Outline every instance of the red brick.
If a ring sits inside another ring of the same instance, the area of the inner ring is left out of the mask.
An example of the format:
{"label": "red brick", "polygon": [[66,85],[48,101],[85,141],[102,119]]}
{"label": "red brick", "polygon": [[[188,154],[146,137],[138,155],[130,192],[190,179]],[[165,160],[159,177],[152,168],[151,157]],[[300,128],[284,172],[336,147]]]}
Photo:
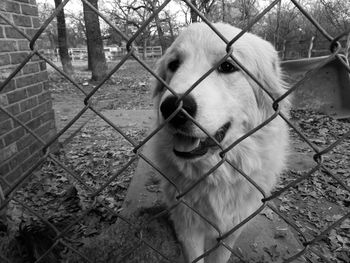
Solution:
{"label": "red brick", "polygon": [[39,81],[47,81],[48,79],[48,75],[47,71],[41,71],[41,72],[37,74],[39,79],[41,80]]}
{"label": "red brick", "polygon": [[12,122],[12,120],[8,119],[5,121],[0,123],[0,136],[1,136],[11,131],[13,127]]}
{"label": "red brick", "polygon": [[27,91],[28,97],[29,97],[33,96],[42,92],[43,88],[42,89],[43,85],[44,84],[40,83],[39,84],[27,87]]}
{"label": "red brick", "polygon": [[19,89],[17,90],[16,90],[7,94],[7,96],[9,104],[11,104],[17,102],[26,98],[27,98],[27,96],[26,89]]}
{"label": "red brick", "polygon": [[35,153],[36,152],[42,147],[44,146],[39,142],[40,141],[34,140],[34,143],[32,140],[32,144],[29,146],[29,150],[31,154]]}
{"label": "red brick", "polygon": [[3,30],[3,26],[0,26],[0,38],[4,38],[5,36]]}
{"label": "red brick", "polygon": [[42,61],[39,63],[40,67],[40,71],[43,71],[47,69],[46,64],[46,62],[44,61]]}
{"label": "red brick", "polygon": [[51,122],[51,129],[56,130],[56,125],[55,120],[54,118]]}
{"label": "red brick", "polygon": [[20,4],[19,4],[15,2],[10,1],[6,1],[6,5],[5,10],[8,12],[15,13],[19,14],[20,12]]}
{"label": "red brick", "polygon": [[47,122],[49,123],[47,123],[43,125],[39,128],[36,131],[37,134],[41,137],[43,136],[51,130],[51,123]]}
{"label": "red brick", "polygon": [[35,139],[32,135],[28,133],[29,134],[27,134],[19,140],[15,142],[17,143],[16,144],[18,151],[20,151],[30,145]]}
{"label": "red brick", "polygon": [[[45,142],[49,142],[49,140],[50,140],[57,134],[55,129],[52,129],[52,128],[41,138],[43,138]],[[51,148],[55,148],[59,146],[55,144],[57,144],[57,140],[53,142],[50,146],[50,148],[53,147]],[[58,150],[57,148],[56,150]]]}
{"label": "red brick", "polygon": [[47,106],[47,110],[51,110],[53,107],[53,101],[50,96],[50,99],[46,102]]}
{"label": "red brick", "polygon": [[15,142],[25,135],[25,129],[22,127],[18,127],[20,128],[15,129],[6,135],[5,134],[4,139],[5,145],[10,145],[10,144]]}
{"label": "red brick", "polygon": [[[6,181],[5,179],[1,180],[0,181],[0,185],[4,191],[7,191],[9,189],[9,185]],[[1,217],[1,213],[3,217],[5,212],[4,208],[1,212],[0,210],[0,215]]]}
{"label": "red brick", "polygon": [[41,124],[41,120],[40,117],[38,117],[31,120],[31,121],[26,124],[28,128],[31,128],[29,129],[34,130],[38,128],[38,126],[39,128]]}
{"label": "red brick", "polygon": [[27,172],[27,171],[35,165],[36,165],[39,160],[41,155],[41,151],[36,151],[36,153],[34,154],[25,161],[22,165],[22,169],[23,173]]}
{"label": "red brick", "polygon": [[30,97],[30,98],[21,102],[20,103],[20,108],[21,112],[23,112],[29,109],[31,109],[38,105],[38,101],[36,97]]}
{"label": "red brick", "polygon": [[44,90],[50,90],[50,86],[47,80],[46,82],[42,83],[44,84],[43,89]]}
{"label": "red brick", "polygon": [[28,27],[32,27],[31,20],[32,19],[28,16],[22,15],[15,15],[14,13],[13,18],[14,24],[18,26]]}
{"label": "red brick", "polygon": [[45,91],[47,92],[44,92],[38,96],[38,100],[39,104],[40,104],[46,101],[51,100],[51,95],[50,91]]}
{"label": "red brick", "polygon": [[24,149],[24,150],[18,153],[13,157],[12,157],[10,161],[9,160],[10,169],[13,170],[17,167],[21,165],[30,155],[30,153],[29,149]]}
{"label": "red brick", "polygon": [[10,58],[9,54],[5,54],[7,53],[3,54],[0,54],[0,67],[3,66],[10,64]]}
{"label": "red brick", "polygon": [[5,1],[1,1],[0,4],[0,11],[6,11],[6,2]]}
{"label": "red brick", "polygon": [[46,70],[44,70],[45,71],[41,71],[39,74],[38,72],[38,75],[41,81],[43,81],[47,82],[47,81],[49,77]]}
{"label": "red brick", "polygon": [[0,123],[4,122],[4,121],[9,119],[10,118],[7,114],[2,111],[0,111]]}
{"label": "red brick", "polygon": [[1,94],[0,92],[0,106],[4,107],[9,105],[8,104],[7,98],[5,94]]}
{"label": "red brick", "polygon": [[45,42],[40,38],[35,42],[35,45],[36,49],[41,50],[43,49],[47,49],[47,46]]}
{"label": "red brick", "polygon": [[34,16],[38,16],[38,8],[37,10],[36,6],[23,4],[21,6],[22,14],[27,15]]}
{"label": "red brick", "polygon": [[15,29],[11,26],[9,26],[4,28],[5,30],[5,32],[6,38],[19,39],[24,39],[24,36],[23,36]]}
{"label": "red brick", "polygon": [[0,39],[0,52],[10,52],[17,51],[17,47],[16,42],[15,40],[4,40]]}
{"label": "red brick", "polygon": [[24,3],[30,3],[30,0],[12,0],[14,1]]}
{"label": "red brick", "polygon": [[54,114],[54,110],[51,109],[45,113],[39,117],[41,117],[42,124],[43,123],[44,123],[51,120],[54,120],[55,116]]}
{"label": "red brick", "polygon": [[42,114],[48,110],[48,104],[46,103],[42,104],[41,104],[32,109],[32,117],[34,118],[41,115]]}
{"label": "red brick", "polygon": [[16,104],[14,104],[7,107],[6,110],[8,111],[13,115],[18,115],[20,112],[20,108],[18,103]]}
{"label": "red brick", "polygon": [[2,177],[8,173],[9,173],[10,170],[9,165],[10,164],[6,163],[0,166],[0,176]]}
{"label": "red brick", "polygon": [[[0,68],[0,81],[8,79],[16,68],[16,65],[7,65],[7,66]],[[19,73],[18,75],[20,75]]]}
{"label": "red brick", "polygon": [[[10,13],[5,12],[1,14],[6,17],[9,21],[12,21],[12,18]],[[4,20],[1,18],[0,19],[0,24],[7,25],[9,24]]]}
{"label": "red brick", "polygon": [[32,62],[36,62],[41,61],[41,58],[39,56],[35,55],[31,58],[30,62],[31,61]]}
{"label": "red brick", "polygon": [[10,159],[14,156],[15,156],[18,151],[17,148],[15,144],[12,144],[8,146],[0,152],[0,163],[4,163],[5,161]]}
{"label": "red brick", "polygon": [[37,62],[35,63],[29,63],[22,68],[22,74],[24,75],[28,74],[35,73],[39,72],[39,63]]}
{"label": "red brick", "polygon": [[39,18],[35,17],[32,17],[32,22],[33,28],[35,28],[36,29],[40,27],[41,25]]}
{"label": "red brick", "polygon": [[29,41],[27,40],[20,40],[17,42],[18,46],[18,50],[21,51],[29,51],[30,49],[29,45]]}
{"label": "red brick", "polygon": [[[1,93],[6,93],[10,91],[15,90],[16,86],[15,85],[15,80],[11,80],[0,92]],[[2,83],[4,82],[0,82],[0,86]]]}
{"label": "red brick", "polygon": [[18,167],[16,170],[12,171],[11,172],[7,174],[5,178],[6,180],[9,184],[13,184],[15,182],[20,178],[22,174],[22,170],[21,167]]}
{"label": "red brick", "polygon": [[0,163],[4,163],[6,160],[10,160],[17,152],[17,148],[15,144],[12,144],[8,146],[0,152]]}
{"label": "red brick", "polygon": [[[16,116],[17,119],[23,123],[26,123],[30,121],[31,119],[31,115],[30,111],[29,111],[22,113]],[[15,128],[20,126],[22,125],[15,120],[13,120],[13,123]]]}
{"label": "red brick", "polygon": [[29,54],[28,52],[15,52],[17,53],[12,53],[10,54],[11,60],[11,64],[19,64],[23,62]]}
{"label": "red brick", "polygon": [[31,75],[27,75],[22,77],[16,78],[17,88],[19,88],[31,85],[36,84],[39,82],[46,81],[47,79],[47,72],[41,72]]}
{"label": "red brick", "polygon": [[28,36],[32,38],[37,33],[37,29],[29,28],[28,27],[25,31]]}

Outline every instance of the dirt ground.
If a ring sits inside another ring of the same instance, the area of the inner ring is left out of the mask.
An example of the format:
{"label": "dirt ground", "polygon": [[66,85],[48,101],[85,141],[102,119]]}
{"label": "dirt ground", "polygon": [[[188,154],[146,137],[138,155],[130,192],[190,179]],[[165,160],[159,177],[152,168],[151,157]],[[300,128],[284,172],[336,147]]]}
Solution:
{"label": "dirt ground", "polygon": [[[152,109],[153,106],[151,97],[152,91],[150,87],[151,81],[151,74],[134,61],[129,61],[119,69],[104,86],[95,93],[92,99],[96,106],[100,110],[109,109],[113,110],[117,109],[132,110]],[[84,100],[85,94],[65,79],[52,68],[48,68],[49,73],[49,80],[50,90],[52,91],[53,105],[56,115],[57,128],[61,130],[78,112],[84,108]],[[89,82],[90,74],[85,63],[78,63],[74,65],[75,69],[75,73],[73,76],[74,81],[82,87],[83,91],[87,94],[95,88],[97,84]],[[154,68],[155,61],[149,61],[149,67]],[[110,63],[108,68],[112,69],[117,63]]]}
{"label": "dirt ground", "polygon": [[[80,118],[79,132],[75,134],[72,126],[62,137],[64,146],[56,156],[56,160],[50,159],[46,162],[41,171],[33,176],[32,182],[18,191],[16,197],[35,209],[37,213],[42,214],[59,229],[62,229],[81,216],[78,224],[74,223],[70,230],[70,239],[68,243],[75,247],[84,246],[85,242],[96,242],[117,219],[109,210],[120,212],[125,195],[137,163],[133,149],[134,145],[142,141],[147,136],[147,130],[137,125],[117,125],[113,128],[89,109]],[[289,217],[309,241],[324,231],[333,222],[349,212],[350,196],[337,180],[322,172],[317,171],[312,176],[286,191],[276,199],[276,204],[280,211]],[[131,110],[142,116],[144,110],[147,119],[146,110],[152,109],[151,75],[134,61],[128,61],[92,97],[92,106],[104,115],[109,110]],[[49,69],[49,87],[52,92],[53,104],[56,117],[57,129],[61,131],[84,107],[84,91],[87,95],[97,84],[89,82],[90,73],[83,64],[78,64],[73,78],[83,88],[83,93],[57,73]],[[321,148],[325,148],[350,130],[349,120],[339,121],[319,113],[302,110],[292,110],[291,120],[307,137],[311,142]],[[318,244],[312,247],[313,252],[308,255],[309,262],[350,262],[350,220],[345,220],[335,229],[331,230],[319,240]],[[290,162],[292,166],[282,177],[279,189],[306,174],[315,164],[312,158],[314,152],[292,129],[293,151]],[[350,187],[350,141],[348,137],[324,158],[324,163],[346,187]],[[26,233],[44,233],[48,228],[14,202],[10,203],[13,236],[26,240]],[[100,206],[90,194],[101,194],[108,207]],[[63,249],[59,246],[51,252],[53,257],[61,258]],[[47,249],[48,244],[38,244],[36,249]],[[25,245],[21,248],[29,254],[32,248]],[[73,171],[79,177],[74,179],[69,171]],[[150,61],[149,65],[154,68],[154,61]],[[306,242],[298,233],[301,242]],[[74,135],[69,141],[63,141]],[[122,134],[117,131],[121,127]],[[64,168],[58,164],[63,162]],[[115,63],[109,65],[112,69]],[[20,224],[22,231],[18,231]],[[77,182],[82,180],[83,184]]]}

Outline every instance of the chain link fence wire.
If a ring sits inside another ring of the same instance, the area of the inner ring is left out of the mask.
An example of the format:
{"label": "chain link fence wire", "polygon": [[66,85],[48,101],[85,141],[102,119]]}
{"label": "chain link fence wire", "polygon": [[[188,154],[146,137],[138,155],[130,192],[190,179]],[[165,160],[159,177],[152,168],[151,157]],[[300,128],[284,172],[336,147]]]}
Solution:
{"label": "chain link fence wire", "polygon": [[[0,191],[0,210],[5,209],[9,202],[13,201],[19,204],[33,216],[38,218],[48,231],[52,232],[54,242],[49,245],[45,251],[41,251],[35,262],[47,262],[48,255],[60,246],[81,257],[81,261],[93,262],[74,245],[70,241],[70,231],[97,205],[102,205],[108,212],[134,229],[137,237],[143,245],[154,251],[166,262],[173,262],[164,252],[142,235],[142,229],[165,213],[171,211],[176,205],[160,212],[139,227],[131,220],[109,207],[101,194],[113,181],[140,158],[151,166],[178,190],[178,204],[183,204],[197,214],[218,232],[217,244],[194,261],[205,257],[222,245],[243,261],[245,260],[224,242],[226,238],[247,223],[262,211],[265,207],[269,208],[292,228],[301,237],[302,245],[299,252],[287,258],[283,262],[290,262],[306,254],[306,252],[313,253],[319,258],[324,259],[318,250],[313,249],[313,246],[350,216],[349,211],[329,225],[318,235],[312,239],[308,239],[295,221],[276,208],[272,201],[300,183],[310,178],[317,172],[321,172],[332,178],[345,190],[350,194],[350,187],[337,176],[324,162],[324,156],[329,153],[338,145],[343,143],[350,135],[350,130],[324,148],[320,148],[314,143],[280,111],[279,103],[290,95],[325,64],[334,59],[339,60],[344,68],[350,73],[350,68],[340,53],[342,47],[339,40],[350,32],[342,32],[337,36],[332,36],[295,0],[290,1],[317,29],[329,42],[331,54],[314,69],[308,72],[305,77],[296,83],[284,94],[275,99],[250,71],[233,56],[231,47],[238,39],[252,28],[266,13],[279,4],[280,0],[273,1],[244,28],[241,33],[233,39],[226,39],[190,1],[183,0],[226,44],[226,56],[190,87],[187,92],[180,97],[146,63],[137,56],[133,46],[135,40],[155,18],[171,1],[164,1],[131,37],[126,36],[116,25],[96,9],[87,0],[81,0],[87,5],[105,21],[127,44],[127,53],[99,84],[89,92],[85,91],[82,86],[64,72],[36,48],[36,44],[47,27],[70,0],[64,0],[44,23],[33,37],[29,36],[10,21],[7,17],[0,13],[0,18],[12,27],[28,41],[31,50],[27,57],[20,63],[0,86],[0,93],[8,84],[34,56],[38,56],[54,69],[84,95],[84,106],[69,123],[47,142],[43,139],[19,119],[2,106],[1,110],[33,136],[41,146],[41,156],[29,171],[24,174],[13,184],[9,184],[0,177],[2,184],[7,186],[5,191]],[[181,191],[174,182],[142,153],[141,147],[165,126],[180,110],[204,132],[215,141],[213,137],[182,108],[182,99],[193,90],[204,79],[223,61],[230,56],[235,62],[249,77],[253,79],[266,94],[272,98],[273,102],[271,106],[276,112],[262,123],[248,132],[224,150],[218,142],[217,144],[221,149],[221,161],[186,190]],[[137,142],[115,124],[95,107],[93,101],[95,93],[103,87],[108,79],[122,67],[126,61],[131,58],[141,65],[179,99],[180,103],[176,111],[162,125],[151,132],[141,143]],[[256,132],[277,117],[283,118],[290,127],[309,147],[313,153],[314,167],[282,188],[269,195],[243,171],[237,167],[225,157],[226,152],[230,150],[242,141]],[[53,153],[51,148],[64,133],[88,111],[93,112],[132,145],[134,155],[107,181],[100,187],[92,186],[83,180],[81,176],[67,166]],[[186,201],[186,194],[196,187],[223,163],[227,163],[260,191],[263,197],[261,206],[251,215],[226,233],[222,233],[218,227]],[[88,192],[93,203],[91,207],[67,225],[59,229],[45,216],[15,197],[18,190],[44,162],[49,160],[60,167]],[[4,255],[0,255],[0,262],[11,262]],[[136,244],[129,251],[137,249],[141,244]]]}

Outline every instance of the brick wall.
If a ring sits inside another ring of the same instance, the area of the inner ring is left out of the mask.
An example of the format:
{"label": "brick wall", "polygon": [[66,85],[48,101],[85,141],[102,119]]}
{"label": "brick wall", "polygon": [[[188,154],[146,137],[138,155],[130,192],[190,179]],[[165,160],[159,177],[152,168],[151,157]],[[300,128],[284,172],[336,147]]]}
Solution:
{"label": "brick wall", "polygon": [[[46,64],[35,55],[0,92],[0,107],[4,108],[14,115],[31,129],[45,141],[56,133],[51,97],[47,87],[47,77]],[[0,109],[0,178],[11,185],[24,173],[33,166],[34,162],[40,157],[41,153],[40,149],[41,144],[21,126],[2,111]],[[9,76],[30,53],[29,42],[10,25],[0,18],[0,87]],[[38,11],[35,0],[0,0],[0,13],[12,21],[15,25],[29,36],[33,36],[39,26]],[[0,180],[1,185],[6,188],[3,180]]]}

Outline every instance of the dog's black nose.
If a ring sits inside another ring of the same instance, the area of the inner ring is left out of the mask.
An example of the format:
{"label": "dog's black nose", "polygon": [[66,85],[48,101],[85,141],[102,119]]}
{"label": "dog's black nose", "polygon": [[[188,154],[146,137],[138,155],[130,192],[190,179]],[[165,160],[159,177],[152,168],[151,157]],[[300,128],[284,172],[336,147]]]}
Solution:
{"label": "dog's black nose", "polygon": [[[166,119],[178,108],[180,102],[176,96],[168,96],[162,103],[160,107],[160,110],[165,120]],[[194,118],[197,111],[197,105],[193,97],[189,94],[182,99],[183,104],[182,108],[191,116]],[[187,122],[188,119],[186,115],[181,111],[179,111],[170,121],[170,123],[176,127],[183,125]]]}

